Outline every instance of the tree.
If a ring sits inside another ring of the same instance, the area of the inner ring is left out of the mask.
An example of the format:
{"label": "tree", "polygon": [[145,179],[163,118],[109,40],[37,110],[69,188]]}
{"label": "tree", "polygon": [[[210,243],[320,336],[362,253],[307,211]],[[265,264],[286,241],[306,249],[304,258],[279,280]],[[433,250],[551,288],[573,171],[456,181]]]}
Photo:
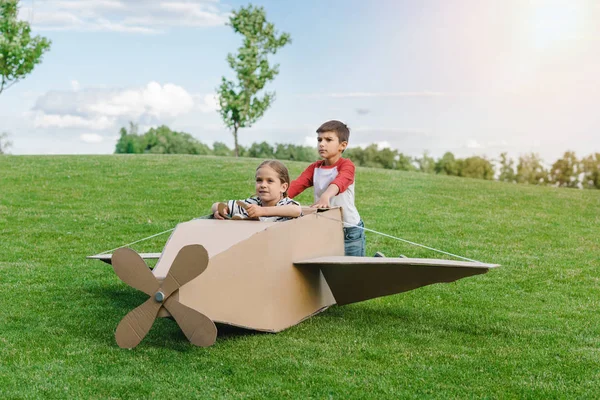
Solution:
{"label": "tree", "polygon": [[187,154],[206,155],[211,154],[210,148],[206,145],[200,142],[188,133],[173,131],[164,125],[156,128],[152,128],[144,134],[145,144],[144,152],[155,154]]}
{"label": "tree", "polygon": [[35,66],[41,62],[43,54],[50,49],[51,41],[40,36],[31,37],[31,28],[27,22],[17,20],[18,10],[18,0],[0,0],[0,93],[7,89],[32,72]]}
{"label": "tree", "polygon": [[501,153],[499,162],[500,168],[498,180],[502,182],[515,182],[516,174],[514,168],[514,160],[511,158],[509,158],[507,152]]}
{"label": "tree", "polygon": [[415,160],[421,172],[429,173],[431,174],[435,172],[435,160],[431,157],[427,151],[426,150],[421,158],[415,158]]}
{"label": "tree", "polygon": [[138,135],[138,128],[136,124],[130,123],[129,133],[123,126],[120,131],[120,138],[116,145],[115,153],[130,153],[139,154],[143,153],[160,154],[189,154],[206,155],[211,154],[210,148],[206,145],[200,142],[188,133],[173,131],[165,125],[149,129],[144,135]]}
{"label": "tree", "polygon": [[416,167],[414,166],[412,157],[409,156],[399,152],[396,158],[396,169],[404,171],[416,171]]}
{"label": "tree", "polygon": [[8,139],[8,133],[4,132],[2,133],[0,133],[0,155],[5,154],[7,149],[12,145],[12,141],[11,143]]}
{"label": "tree", "polygon": [[559,159],[552,165],[550,173],[550,182],[558,186],[571,187],[578,187],[579,183],[579,177],[582,167],[574,152],[570,151],[564,152],[563,158]]}
{"label": "tree", "polygon": [[213,145],[213,155],[218,156],[231,156],[232,152],[225,143],[219,142],[214,142]]}
{"label": "tree", "polygon": [[519,161],[517,166],[516,183],[544,184],[548,179],[548,171],[543,166],[542,161],[538,155],[534,153],[519,156]]}
{"label": "tree", "polygon": [[115,153],[118,154],[138,154],[143,153],[145,145],[144,142],[144,138],[138,134],[138,125],[131,122],[129,124],[129,132],[124,126],[120,130],[120,137],[116,144]]}
{"label": "tree", "polygon": [[274,158],[274,150],[272,146],[264,141],[260,143],[254,143],[248,148],[247,153],[248,157],[256,158],[269,159]]}
{"label": "tree", "polygon": [[590,155],[582,160],[583,169],[584,177],[583,181],[591,188],[596,187],[594,188],[600,189],[600,153],[594,153],[596,154]]}
{"label": "tree", "polygon": [[459,172],[460,176],[479,179],[492,180],[494,175],[494,171],[492,163],[488,160],[484,158],[478,156],[474,156],[464,159],[460,164],[460,170]]}
{"label": "tree", "polygon": [[300,161],[304,161],[311,162],[318,158],[318,154],[316,149],[314,147],[302,146],[291,144],[277,144],[274,152],[274,156],[276,159],[287,160]]}
{"label": "tree", "polygon": [[447,152],[435,163],[435,172],[439,174],[443,174],[453,176],[459,176],[459,166],[457,161],[454,156],[452,152]]}
{"label": "tree", "polygon": [[262,92],[267,83],[273,80],[279,72],[279,65],[269,66],[268,54],[274,54],[281,48],[292,41],[288,33],[277,34],[272,23],[267,22],[265,10],[261,7],[250,5],[233,12],[228,24],[232,27],[235,33],[239,33],[244,37],[243,44],[235,55],[230,53],[227,57],[227,62],[236,74],[236,81],[231,81],[222,76],[222,82],[217,90],[220,106],[220,113],[226,126],[232,131],[235,146],[234,150],[235,156],[239,156],[238,141],[238,132],[240,128],[251,127],[256,121],[260,119],[275,99],[275,92]]}

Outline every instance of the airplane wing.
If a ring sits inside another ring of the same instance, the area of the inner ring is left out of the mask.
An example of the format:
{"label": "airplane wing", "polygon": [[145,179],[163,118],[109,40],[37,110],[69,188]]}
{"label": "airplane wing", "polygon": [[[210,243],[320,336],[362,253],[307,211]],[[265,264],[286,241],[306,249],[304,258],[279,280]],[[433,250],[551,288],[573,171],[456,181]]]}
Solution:
{"label": "airplane wing", "polygon": [[332,292],[337,304],[342,305],[407,291],[435,283],[450,282],[466,277],[485,273],[490,269],[500,265],[469,262],[432,259],[371,257],[328,256],[294,262],[295,266],[305,268],[320,268]]}
{"label": "airplane wing", "polygon": [[[100,254],[98,255],[88,256],[85,258],[90,259],[96,259],[100,260],[109,264],[112,264],[112,254]],[[161,255],[161,253],[141,253],[139,254],[144,260],[149,259],[159,259]]]}

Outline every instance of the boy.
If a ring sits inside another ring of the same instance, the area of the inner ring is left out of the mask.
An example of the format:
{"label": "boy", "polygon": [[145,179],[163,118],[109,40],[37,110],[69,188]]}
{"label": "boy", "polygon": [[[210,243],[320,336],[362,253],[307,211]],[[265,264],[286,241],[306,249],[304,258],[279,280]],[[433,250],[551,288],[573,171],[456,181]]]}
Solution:
{"label": "boy", "polygon": [[318,136],[318,146],[319,156],[323,159],[312,164],[295,180],[291,182],[288,192],[288,197],[293,198],[309,187],[314,186],[314,203],[311,207],[320,208],[328,208],[338,206],[343,207],[343,222],[348,225],[344,228],[345,248],[345,256],[365,256],[365,234],[363,229],[364,225],[354,203],[354,197],[355,165],[348,159],[342,158],[342,154],[348,145],[349,135],[349,129],[344,123],[334,120],[323,123],[317,130]]}

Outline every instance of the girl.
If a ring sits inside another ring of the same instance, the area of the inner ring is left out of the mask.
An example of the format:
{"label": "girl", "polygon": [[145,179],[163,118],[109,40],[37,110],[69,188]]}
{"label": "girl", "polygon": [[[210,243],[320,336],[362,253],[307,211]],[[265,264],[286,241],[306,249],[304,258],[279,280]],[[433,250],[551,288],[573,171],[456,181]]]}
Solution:
{"label": "girl", "polygon": [[256,170],[255,176],[256,180],[255,186],[256,192],[256,196],[240,201],[230,200],[226,203],[226,207],[220,213],[218,208],[220,203],[214,203],[211,208],[214,218],[223,220],[227,217],[239,216],[243,218],[250,218],[259,219],[262,221],[283,221],[298,217],[302,215],[301,207],[299,203],[287,197],[287,191],[290,181],[288,171],[284,164],[276,160],[268,160],[261,163]]}

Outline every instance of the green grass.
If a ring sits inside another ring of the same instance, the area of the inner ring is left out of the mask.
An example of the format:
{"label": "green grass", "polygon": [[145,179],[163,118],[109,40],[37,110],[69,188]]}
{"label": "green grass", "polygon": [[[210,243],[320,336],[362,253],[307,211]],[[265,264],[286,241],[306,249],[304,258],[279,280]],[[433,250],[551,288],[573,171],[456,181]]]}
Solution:
{"label": "green grass", "polygon": [[[206,214],[213,201],[244,197],[253,191],[253,171],[260,160],[185,156],[2,156],[0,166],[0,398],[358,398],[599,398],[600,376],[600,192],[527,186],[375,169],[357,169],[357,205],[368,228],[485,262],[500,263],[502,267],[482,276],[422,288],[407,293],[331,309],[279,334],[267,334],[222,328],[214,347],[198,349],[189,344],[173,320],[159,319],[143,342],[134,350],[122,350],[114,343],[114,330],[121,318],[147,297],[122,283],[107,264],[84,258],[174,227],[176,223]],[[368,233],[368,253],[404,254],[414,257],[440,257],[435,253]],[[139,252],[161,250],[166,235],[134,246]],[[299,175],[305,163],[288,163],[293,176]],[[299,197],[304,204],[310,203],[311,193]]]}

